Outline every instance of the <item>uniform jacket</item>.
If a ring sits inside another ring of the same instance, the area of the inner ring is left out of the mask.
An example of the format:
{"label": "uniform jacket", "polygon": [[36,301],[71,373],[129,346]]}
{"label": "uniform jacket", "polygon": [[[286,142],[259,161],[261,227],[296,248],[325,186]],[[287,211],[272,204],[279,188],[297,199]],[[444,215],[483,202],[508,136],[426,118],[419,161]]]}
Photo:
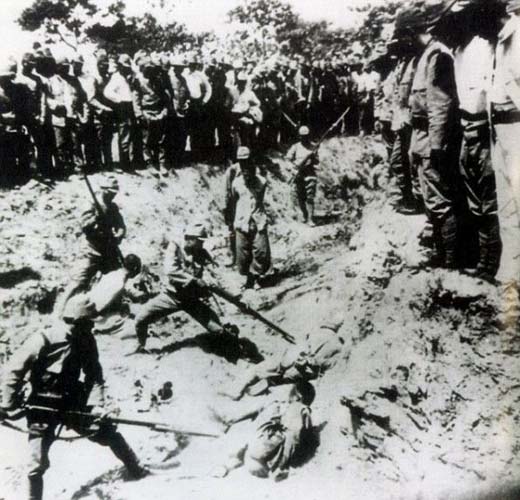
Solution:
{"label": "uniform jacket", "polygon": [[[71,400],[79,401],[82,396],[88,396],[88,403],[94,405],[103,405],[104,399],[104,384],[103,371],[100,363],[96,340],[89,328],[71,335],[66,325],[62,323],[49,334],[38,333],[28,339],[18,352],[13,355],[6,368],[3,378],[2,408],[16,409],[20,404],[25,378],[28,374],[32,392],[32,397],[42,393],[50,393]],[[84,378],[82,385],[78,382],[83,374]]]}
{"label": "uniform jacket", "polygon": [[167,116],[168,110],[171,106],[171,96],[163,83],[158,79],[150,79],[146,78],[142,75],[137,75],[135,88],[137,99],[136,98],[137,107],[136,116],[142,116],[146,119],[151,120],[159,120]]}
{"label": "uniform jacket", "polygon": [[520,110],[520,17],[514,14],[503,28],[499,34],[496,50],[495,68],[491,98],[492,103],[500,105],[501,109],[505,111],[514,110]]}
{"label": "uniform jacket", "polygon": [[[117,205],[112,202],[108,205],[100,202],[104,215],[102,219],[94,205],[82,214],[82,229],[88,245],[91,249],[103,254],[112,253],[114,249],[114,238],[118,242],[126,235],[126,227],[122,216]],[[111,232],[107,236],[107,230]]]}
{"label": "uniform jacket", "polygon": [[267,218],[264,205],[264,201],[267,184],[267,180],[263,177],[259,175],[255,175],[247,185],[241,172],[239,171],[232,183],[231,194],[229,201],[232,205],[232,209],[235,215],[234,222],[234,228],[245,233],[249,233],[250,222],[254,221],[258,231],[264,230],[267,226]]}
{"label": "uniform jacket", "polygon": [[190,96],[188,88],[185,80],[183,76],[178,77],[175,73],[173,67],[169,72],[170,83],[172,88],[173,94],[172,99],[174,112],[177,117],[184,117],[187,109],[187,105]]}
{"label": "uniform jacket", "polygon": [[166,256],[164,264],[164,270],[166,278],[166,290],[175,294],[188,295],[192,293],[194,283],[197,279],[202,278],[205,266],[212,261],[211,257],[208,252],[204,249],[196,255],[191,255],[185,252],[182,246],[175,242],[170,242],[166,251]]}
{"label": "uniform jacket", "polygon": [[416,57],[404,59],[400,61],[396,69],[396,84],[394,88],[394,93],[392,103],[392,130],[397,131],[408,125],[411,125],[411,112],[409,104],[409,100],[417,62],[418,62]]}
{"label": "uniform jacket", "polygon": [[456,119],[456,111],[458,107],[454,75],[453,58],[447,47],[438,41],[432,39],[426,47],[418,62],[411,90],[410,101],[413,128],[411,148],[411,152],[422,157],[428,158],[432,150],[441,150],[446,151],[454,130],[454,123]]}
{"label": "uniform jacket", "polygon": [[59,75],[55,74],[47,80],[46,90],[47,98],[47,103],[51,116],[51,122],[53,126],[62,128],[66,126],[67,122],[67,118],[72,118],[75,114],[74,108],[75,100],[75,92],[68,81]]}
{"label": "uniform jacket", "polygon": [[304,165],[300,166],[298,165],[313,151],[305,147],[300,141],[292,146],[289,150],[287,154],[287,159],[292,162],[295,166],[299,166],[299,170],[296,174],[303,177],[316,176],[315,166],[319,163],[318,152],[306,161]]}

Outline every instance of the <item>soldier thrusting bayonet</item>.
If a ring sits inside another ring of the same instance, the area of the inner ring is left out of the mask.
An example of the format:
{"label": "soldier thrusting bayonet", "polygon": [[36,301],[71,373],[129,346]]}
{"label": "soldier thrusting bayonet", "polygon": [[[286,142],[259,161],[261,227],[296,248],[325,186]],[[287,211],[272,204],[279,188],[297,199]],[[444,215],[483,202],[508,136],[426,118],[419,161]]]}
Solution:
{"label": "soldier thrusting bayonet", "polygon": [[108,177],[101,185],[102,192],[101,201],[95,199],[92,207],[84,213],[82,219],[83,245],[83,252],[84,258],[80,260],[72,274],[71,283],[65,291],[62,300],[62,307],[66,305],[67,300],[75,294],[88,288],[93,277],[99,272],[106,273],[122,267],[123,259],[118,246],[126,234],[126,228],[121,214],[118,207],[113,201],[119,189],[118,181],[112,177]]}
{"label": "soldier thrusting bayonet", "polygon": [[[83,294],[72,298],[67,304],[63,315],[64,323],[49,334],[39,334],[29,338],[20,351],[13,356],[3,378],[2,403],[0,407],[0,420],[13,418],[20,408],[26,415],[29,433],[30,460],[28,473],[29,487],[28,500],[41,500],[43,496],[43,476],[49,465],[49,449],[58,436],[60,426],[64,425],[92,441],[110,448],[117,458],[123,462],[131,478],[138,479],[148,475],[148,470],[140,465],[136,455],[114,425],[108,422],[105,403],[103,370],[100,363],[96,340],[92,333],[93,319],[97,313],[93,304]],[[22,392],[25,376],[29,375],[31,391],[27,401],[23,402]],[[91,419],[75,418],[73,413],[77,411],[93,414]]]}

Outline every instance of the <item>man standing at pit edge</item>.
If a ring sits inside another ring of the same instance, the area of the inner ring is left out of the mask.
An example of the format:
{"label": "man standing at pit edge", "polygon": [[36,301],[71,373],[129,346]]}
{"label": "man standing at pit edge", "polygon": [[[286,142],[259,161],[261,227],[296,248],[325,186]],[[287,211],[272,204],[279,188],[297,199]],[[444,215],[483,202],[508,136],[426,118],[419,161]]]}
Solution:
{"label": "man standing at pit edge", "polygon": [[271,258],[269,241],[267,229],[267,217],[264,204],[267,182],[265,178],[257,173],[255,164],[251,161],[249,148],[243,146],[238,148],[237,155],[239,170],[232,182],[226,201],[226,213],[234,214],[233,225],[236,241],[236,256],[239,271],[241,275],[246,276],[245,289],[252,288],[258,284],[259,278],[267,272],[271,264]]}

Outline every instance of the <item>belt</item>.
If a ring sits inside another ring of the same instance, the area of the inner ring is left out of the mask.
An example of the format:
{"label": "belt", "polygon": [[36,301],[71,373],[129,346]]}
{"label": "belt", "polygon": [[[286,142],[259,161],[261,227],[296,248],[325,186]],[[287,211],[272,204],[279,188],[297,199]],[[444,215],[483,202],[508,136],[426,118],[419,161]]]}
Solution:
{"label": "belt", "polygon": [[511,110],[505,111],[493,109],[492,111],[491,118],[493,125],[504,124],[509,124],[516,123],[520,122],[520,110]]}
{"label": "belt", "polygon": [[470,122],[488,121],[488,116],[487,112],[474,113],[470,113],[466,111],[461,109],[460,112],[460,117],[464,120]]}

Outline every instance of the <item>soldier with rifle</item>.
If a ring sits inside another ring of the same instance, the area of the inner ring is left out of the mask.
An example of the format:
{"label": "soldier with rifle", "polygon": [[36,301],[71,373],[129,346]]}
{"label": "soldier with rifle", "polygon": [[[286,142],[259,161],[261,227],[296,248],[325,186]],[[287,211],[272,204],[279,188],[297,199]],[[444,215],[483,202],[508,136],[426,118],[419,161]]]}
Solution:
{"label": "soldier with rifle", "polygon": [[165,271],[165,277],[160,294],[145,304],[135,320],[135,331],[139,344],[137,352],[144,352],[147,338],[149,325],[164,317],[179,311],[184,311],[197,321],[208,331],[215,334],[232,333],[229,325],[223,325],[219,316],[205,301],[210,297],[209,287],[203,279],[203,274],[206,266],[214,261],[203,245],[207,235],[205,228],[200,224],[194,224],[185,231],[183,245],[171,241],[166,248]]}
{"label": "soldier with rifle", "polygon": [[292,146],[287,153],[287,158],[295,167],[296,171],[293,179],[296,191],[297,200],[303,215],[304,222],[314,226],[314,202],[316,194],[317,181],[316,170],[316,166],[319,162],[318,151],[314,149],[310,139],[310,129],[306,126],[301,126],[298,130],[300,141]]}
{"label": "soldier with rifle", "polygon": [[[12,357],[3,377],[2,403],[0,407],[0,420],[14,418],[15,413],[22,407],[24,381],[27,375],[31,389],[25,407],[28,428],[30,453],[28,476],[29,484],[28,500],[41,500],[43,496],[43,476],[49,465],[49,451],[54,441],[58,439],[61,426],[67,427],[94,442],[110,448],[115,455],[125,465],[131,479],[139,479],[149,474],[148,470],[140,464],[135,454],[124,438],[109,420],[105,403],[103,370],[100,363],[96,340],[92,333],[93,319],[97,313],[93,304],[83,295],[78,295],[68,302],[63,315],[64,322],[51,332],[30,337],[20,350]],[[77,411],[84,412],[84,416],[73,414]]]}
{"label": "soldier with rifle", "polygon": [[87,177],[85,176],[86,183],[93,198],[93,206],[82,215],[82,229],[83,235],[82,250],[83,258],[77,264],[70,283],[62,296],[62,308],[65,307],[67,300],[75,294],[88,288],[93,277],[99,272],[105,274],[122,266],[124,260],[118,246],[127,233],[123,218],[118,207],[113,201],[119,190],[117,179],[108,176],[101,185],[102,193],[101,199],[98,200]]}

